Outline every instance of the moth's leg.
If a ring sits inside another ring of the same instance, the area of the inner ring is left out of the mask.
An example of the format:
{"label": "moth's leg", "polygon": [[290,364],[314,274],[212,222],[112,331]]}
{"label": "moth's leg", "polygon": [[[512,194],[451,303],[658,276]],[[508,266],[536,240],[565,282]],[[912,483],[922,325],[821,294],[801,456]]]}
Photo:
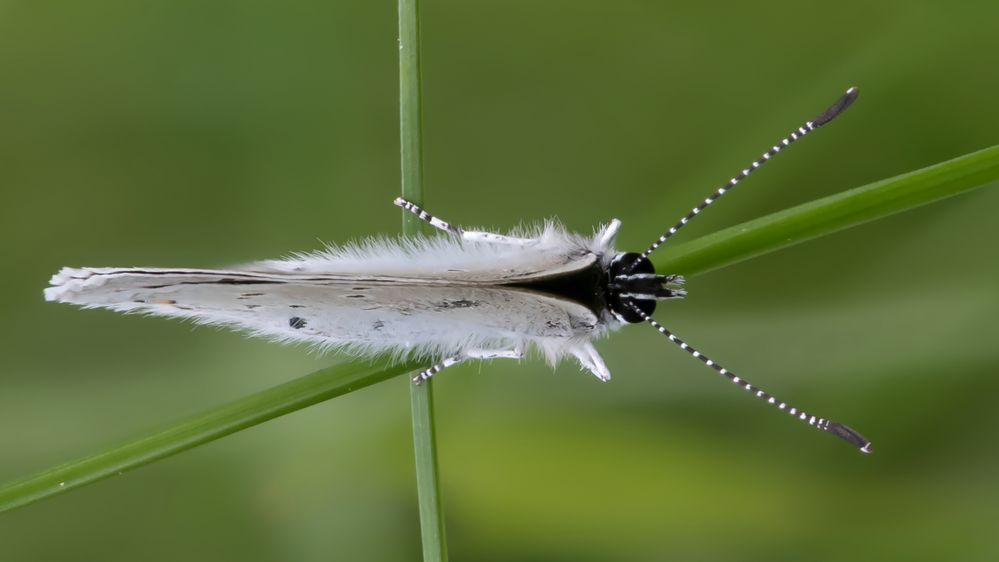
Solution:
{"label": "moth's leg", "polygon": [[464,353],[465,357],[469,359],[483,359],[481,360],[499,358],[522,359],[524,356],[524,351],[522,346],[517,346],[508,350],[483,350],[477,349],[469,350]]}
{"label": "moth's leg", "polygon": [[461,237],[464,231],[459,227],[454,226],[447,222],[434,216],[420,207],[412,203],[401,197],[397,197],[394,201],[394,204],[415,215],[432,226],[447,233]]}
{"label": "moth's leg", "polygon": [[511,245],[518,246],[529,246],[537,243],[538,239],[512,237],[499,234],[481,231],[463,231],[461,236],[464,240],[476,242],[486,242],[490,243]]}
{"label": "moth's leg", "polygon": [[618,233],[621,226],[621,221],[617,219],[613,219],[597,233],[595,237],[596,243],[600,246],[606,248],[610,247],[613,243]]}
{"label": "moth's leg", "polygon": [[583,368],[590,372],[602,381],[609,381],[611,377],[609,370],[592,343],[586,342],[576,347],[568,349],[568,352],[575,356]]}
{"label": "moth's leg", "polygon": [[420,207],[400,197],[395,199],[394,204],[412,213],[432,226],[438,229],[468,241],[483,242],[523,246],[530,245],[536,243],[537,239],[520,238],[482,231],[466,231],[460,227],[451,224],[431,214]]}
{"label": "moth's leg", "polygon": [[444,369],[462,362],[469,359],[478,359],[480,360],[502,358],[519,359],[523,358],[524,354],[523,347],[519,346],[508,350],[486,350],[475,349],[466,351],[459,355],[447,358],[414,376],[411,380],[416,384],[420,384],[435,374]]}

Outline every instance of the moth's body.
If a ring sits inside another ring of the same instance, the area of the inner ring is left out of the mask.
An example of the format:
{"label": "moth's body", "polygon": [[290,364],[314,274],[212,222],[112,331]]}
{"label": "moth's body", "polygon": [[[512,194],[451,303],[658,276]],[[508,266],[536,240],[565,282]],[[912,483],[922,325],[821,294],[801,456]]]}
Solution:
{"label": "moth's body", "polygon": [[420,357],[434,363],[412,379],[418,384],[445,368],[468,359],[521,358],[532,345],[552,363],[571,355],[585,369],[606,382],[611,375],[592,341],[625,323],[646,322],[684,350],[753,395],[808,424],[846,440],[864,452],[870,452],[870,442],[846,426],[800,411],[740,378],[682,341],[651,317],[658,300],[684,297],[682,277],[656,274],[648,256],[708,206],[786,146],[833,119],[856,99],[856,90],[851,88],[825,112],[805,123],[701,202],[642,253],[617,253],[613,242],[621,223],[615,219],[588,238],[570,233],[551,221],[537,230],[506,235],[463,229],[436,218],[409,201],[397,199],[396,204],[443,232],[444,236],[406,240],[372,239],[359,245],[336,247],[283,260],[258,262],[226,270],[131,268],[64,268],[53,277],[44,297],[49,300],[130,312],[185,318],[204,324],[229,326],[285,342],[302,342],[361,355],[390,353],[398,357]]}
{"label": "moth's body", "polygon": [[86,306],[191,319],[197,323],[230,326],[285,342],[306,342],[325,349],[337,349],[360,355],[390,354],[436,361],[469,353],[521,351],[532,345],[553,363],[568,355],[578,358],[582,366],[605,381],[611,375],[590,342],[622,324],[607,308],[607,271],[617,254],[613,248],[613,231],[603,228],[592,238],[571,234],[552,221],[535,231],[514,233],[503,238],[522,242],[501,243],[442,236],[409,240],[375,239],[365,243],[221,270],[137,268],[65,268],[54,277],[45,298]]}

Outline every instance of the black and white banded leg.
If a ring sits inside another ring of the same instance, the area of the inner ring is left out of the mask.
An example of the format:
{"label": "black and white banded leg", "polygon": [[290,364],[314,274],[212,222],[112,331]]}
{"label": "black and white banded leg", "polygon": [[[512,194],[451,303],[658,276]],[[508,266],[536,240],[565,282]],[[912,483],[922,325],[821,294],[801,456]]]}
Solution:
{"label": "black and white banded leg", "polygon": [[[853,103],[859,94],[856,88],[851,87],[833,104],[818,116],[799,127],[765,152],[748,167],[719,187],[665,232],[640,255],[645,259],[654,251],[668,240],[692,219],[738,184],[751,173],[792,143],[831,121]],[[640,260],[635,260],[636,265]]]}
{"label": "black and white banded leg", "polygon": [[457,226],[451,224],[435,216],[413,203],[401,197],[394,199],[394,204],[410,212],[429,224],[438,229],[468,241],[487,242],[501,244],[524,246],[536,243],[535,239],[520,238],[482,231],[467,231]]}
{"label": "black and white banded leg", "polygon": [[465,351],[460,355],[447,358],[416,374],[411,380],[418,385],[430,378],[432,376],[444,369],[470,359],[484,360],[501,358],[520,359],[524,357],[524,352],[522,347],[518,347],[508,350],[484,350],[476,349]]}
{"label": "black and white banded leg", "polygon": [[779,409],[814,427],[834,435],[848,442],[864,453],[870,453],[872,449],[869,441],[856,431],[842,424],[812,415],[789,405],[731,372],[707,357],[680,339],[636,306],[631,304],[632,310],[653,327],[682,349],[712,368],[735,384]]}

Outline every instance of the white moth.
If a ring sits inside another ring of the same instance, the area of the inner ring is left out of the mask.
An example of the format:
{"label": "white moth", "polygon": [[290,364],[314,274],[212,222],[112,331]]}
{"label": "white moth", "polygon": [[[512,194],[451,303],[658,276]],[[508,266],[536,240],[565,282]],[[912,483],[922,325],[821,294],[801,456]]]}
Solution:
{"label": "white moth", "polygon": [[682,276],[657,274],[648,256],[694,217],[783,148],[834,118],[856,99],[857,89],[851,88],[826,111],[801,126],[697,205],[642,253],[619,253],[613,244],[621,222],[615,219],[591,236],[574,235],[552,222],[535,230],[504,235],[455,227],[401,198],[394,202],[445,233],[441,237],[396,240],[370,239],[362,243],[221,270],[169,268],[64,268],[56,274],[43,294],[47,300],[113,310],[183,318],[203,324],[233,327],[283,342],[304,342],[365,357],[388,352],[397,357],[426,359],[430,366],[412,378],[418,384],[446,367],[469,359],[522,358],[529,347],[537,349],[553,365],[566,356],[575,358],[582,368],[605,382],[611,374],[592,342],[626,323],[647,322],[673,342],[755,396],[817,428],[843,438],[865,453],[871,450],[870,442],[847,426],[797,410],[737,376],[683,342],[651,317],[658,300],[684,297]]}

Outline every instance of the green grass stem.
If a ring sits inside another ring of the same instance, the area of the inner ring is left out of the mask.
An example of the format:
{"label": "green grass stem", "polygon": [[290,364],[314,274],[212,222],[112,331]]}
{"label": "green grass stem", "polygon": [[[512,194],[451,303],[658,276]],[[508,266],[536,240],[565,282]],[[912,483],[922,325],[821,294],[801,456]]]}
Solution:
{"label": "green grass stem", "polygon": [[[401,161],[402,197],[419,205],[423,205],[423,169],[420,36],[419,0],[399,0],[399,60]],[[412,427],[423,558],[425,562],[442,562],[447,560],[447,550],[437,454],[433,395],[433,380],[427,380],[421,385],[410,385]],[[416,216],[403,210],[403,233],[407,236],[419,235],[424,225]]]}
{"label": "green grass stem", "polygon": [[66,492],[102,480],[215,440],[266,421],[403,374],[419,366],[412,363],[388,366],[386,362],[353,362],[330,367],[228,403],[182,421],[163,430],[143,436],[96,454],[51,468],[33,476],[9,483],[0,488],[0,512],[5,511]]}
{"label": "green grass stem", "polygon": [[993,146],[934,165],[809,202],[762,217],[674,246],[662,248],[654,260],[660,272],[694,275],[730,265],[825,235],[965,192],[999,180],[999,146]]}

